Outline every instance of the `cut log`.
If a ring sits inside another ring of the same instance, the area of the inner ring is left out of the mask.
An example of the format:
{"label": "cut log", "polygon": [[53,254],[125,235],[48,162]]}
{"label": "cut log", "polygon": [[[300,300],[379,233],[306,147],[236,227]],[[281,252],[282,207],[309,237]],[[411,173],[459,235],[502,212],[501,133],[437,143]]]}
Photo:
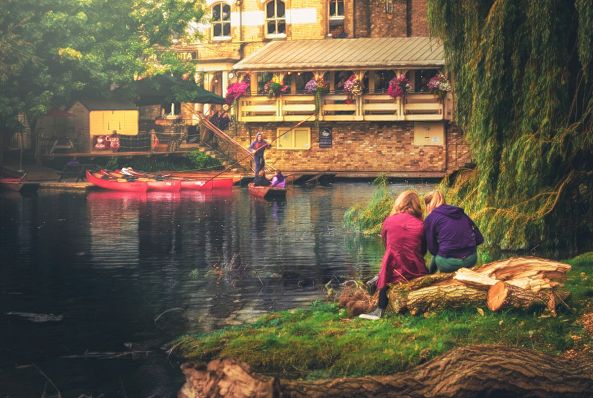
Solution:
{"label": "cut log", "polygon": [[[426,311],[477,305],[483,305],[486,300],[486,292],[498,282],[505,281],[508,285],[520,289],[516,299],[510,299],[511,303],[505,303],[502,308],[515,306],[527,309],[543,303],[550,309],[551,313],[555,314],[555,303],[568,296],[556,288],[563,286],[570,265],[534,257],[517,257],[491,263],[474,269],[467,269],[463,268],[452,274],[438,274],[422,277],[407,283],[398,284],[391,286],[388,293],[390,310],[399,313],[407,310],[414,315]],[[550,291],[555,291],[552,297]],[[523,295],[520,291],[527,291]]]}
{"label": "cut log", "polygon": [[247,365],[229,359],[212,361],[204,371],[187,364],[181,366],[187,380],[178,395],[179,398],[216,397],[234,398],[265,397],[365,397],[451,397],[466,398],[482,396],[493,396],[562,397],[590,397],[593,390],[593,361],[573,361],[530,350],[500,346],[479,345],[458,348],[408,371],[385,376],[371,376],[312,381],[279,379],[254,373]]}
{"label": "cut log", "polygon": [[538,306],[544,306],[549,310],[552,315],[556,315],[556,307],[559,301],[564,301],[568,296],[568,292],[550,290],[535,292],[514,286],[502,281],[500,281],[490,288],[487,295],[487,305],[490,310],[495,311],[503,309],[514,308],[529,309]]}
{"label": "cut log", "polygon": [[482,289],[478,289],[465,285],[461,283],[457,284],[451,284],[431,286],[421,289],[412,291],[408,293],[406,303],[406,309],[413,315],[420,314],[429,311],[438,311],[450,308],[460,308],[468,306],[472,306],[483,305],[486,299],[487,291]]}
{"label": "cut log", "polygon": [[499,281],[487,275],[479,273],[470,269],[466,268],[461,268],[455,272],[453,279],[461,282],[466,285],[479,289],[488,289]]}

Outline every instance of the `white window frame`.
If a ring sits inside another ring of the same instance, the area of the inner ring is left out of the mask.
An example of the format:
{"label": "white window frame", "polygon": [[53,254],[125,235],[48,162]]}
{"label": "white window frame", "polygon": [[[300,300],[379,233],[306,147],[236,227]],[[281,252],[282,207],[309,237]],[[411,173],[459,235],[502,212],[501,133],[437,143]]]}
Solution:
{"label": "white window frame", "polygon": [[[220,19],[215,21],[213,18],[210,23],[211,25],[211,32],[212,32],[211,36],[213,41],[223,41],[232,39],[231,7],[229,3],[223,2],[219,2],[212,4],[210,9],[212,17],[214,16],[214,7],[220,7]],[[229,9],[229,19],[224,21],[223,16],[223,7],[228,5]],[[214,33],[214,29],[215,25],[221,25],[221,35],[217,37]],[[229,35],[224,35],[224,27],[225,23],[229,25]]]}
{"label": "white window frame", "polygon": [[[329,0],[328,3],[328,19],[331,20],[343,21],[345,18],[345,1],[343,0]],[[336,15],[331,15],[331,7],[332,3],[335,3],[335,7]],[[339,10],[338,4],[341,2],[342,4],[342,8],[343,12],[342,15],[338,14]]]}
{"label": "white window frame", "polygon": [[[267,38],[285,38],[286,36],[287,23],[286,12],[287,12],[286,7],[286,1],[282,0],[270,0],[265,3],[264,8],[264,36]],[[268,22],[274,22],[276,27],[276,32],[278,31],[278,24],[280,21],[284,21],[285,29],[285,33],[272,33],[268,33]],[[275,16],[269,19],[267,13],[267,8],[269,3],[274,3],[274,10]],[[278,2],[282,2],[284,4],[284,8],[285,12],[283,17],[278,17],[277,14]]]}
{"label": "white window frame", "polygon": [[[276,143],[276,148],[280,150],[298,150],[303,151],[311,149],[311,128],[307,127],[301,127],[293,129],[286,127],[278,127],[276,133],[277,133],[276,138],[277,136]],[[296,147],[296,131],[306,131],[308,140],[306,147]],[[281,140],[278,138],[280,138],[284,133],[292,135],[292,146],[288,147],[280,147]],[[291,130],[290,133],[286,131]]]}

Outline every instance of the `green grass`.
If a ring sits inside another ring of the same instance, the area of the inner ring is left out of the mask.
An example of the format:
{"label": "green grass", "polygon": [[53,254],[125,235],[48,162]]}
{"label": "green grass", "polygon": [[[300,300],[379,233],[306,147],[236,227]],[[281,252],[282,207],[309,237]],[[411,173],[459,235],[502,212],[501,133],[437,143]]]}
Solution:
{"label": "green grass", "polygon": [[593,299],[593,252],[567,261],[575,267],[569,274],[566,287],[573,294],[568,303],[572,309],[561,310],[555,319],[537,312],[510,311],[494,314],[483,305],[484,316],[476,308],[427,314],[423,316],[391,315],[377,322],[347,318],[345,312],[332,303],[316,302],[307,309],[270,313],[252,324],[223,329],[212,333],[182,337],[174,343],[176,352],[184,358],[205,361],[218,357],[232,357],[250,364],[256,371],[294,377],[314,378],[386,374],[408,369],[458,346],[487,343],[529,348],[557,355],[571,348],[580,348],[574,344],[591,344],[591,338],[578,322],[578,318]]}

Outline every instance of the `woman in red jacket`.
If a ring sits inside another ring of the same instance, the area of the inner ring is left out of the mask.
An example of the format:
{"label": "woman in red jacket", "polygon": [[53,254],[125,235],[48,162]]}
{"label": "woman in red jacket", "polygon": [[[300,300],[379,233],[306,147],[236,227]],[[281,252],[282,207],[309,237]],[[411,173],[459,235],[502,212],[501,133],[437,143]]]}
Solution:
{"label": "woman in red jacket", "polygon": [[427,274],[424,258],[426,247],[423,231],[422,211],[418,195],[412,191],[404,191],[397,197],[390,215],[384,220],[381,233],[386,249],[382,262],[377,284],[379,294],[378,309],[368,314],[361,314],[361,318],[374,320],[381,319],[388,303],[387,288],[389,284],[408,281],[417,277]]}

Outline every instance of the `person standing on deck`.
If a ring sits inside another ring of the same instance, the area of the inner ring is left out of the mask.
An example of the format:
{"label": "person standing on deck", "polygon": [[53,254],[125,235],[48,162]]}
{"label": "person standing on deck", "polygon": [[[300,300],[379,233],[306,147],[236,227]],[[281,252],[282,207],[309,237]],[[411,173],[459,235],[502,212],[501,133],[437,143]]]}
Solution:
{"label": "person standing on deck", "polygon": [[264,153],[265,149],[272,147],[268,142],[263,139],[263,134],[259,131],[256,135],[256,141],[252,142],[248,150],[253,154],[255,163],[255,176],[259,176],[259,171],[265,168],[265,164]]}

